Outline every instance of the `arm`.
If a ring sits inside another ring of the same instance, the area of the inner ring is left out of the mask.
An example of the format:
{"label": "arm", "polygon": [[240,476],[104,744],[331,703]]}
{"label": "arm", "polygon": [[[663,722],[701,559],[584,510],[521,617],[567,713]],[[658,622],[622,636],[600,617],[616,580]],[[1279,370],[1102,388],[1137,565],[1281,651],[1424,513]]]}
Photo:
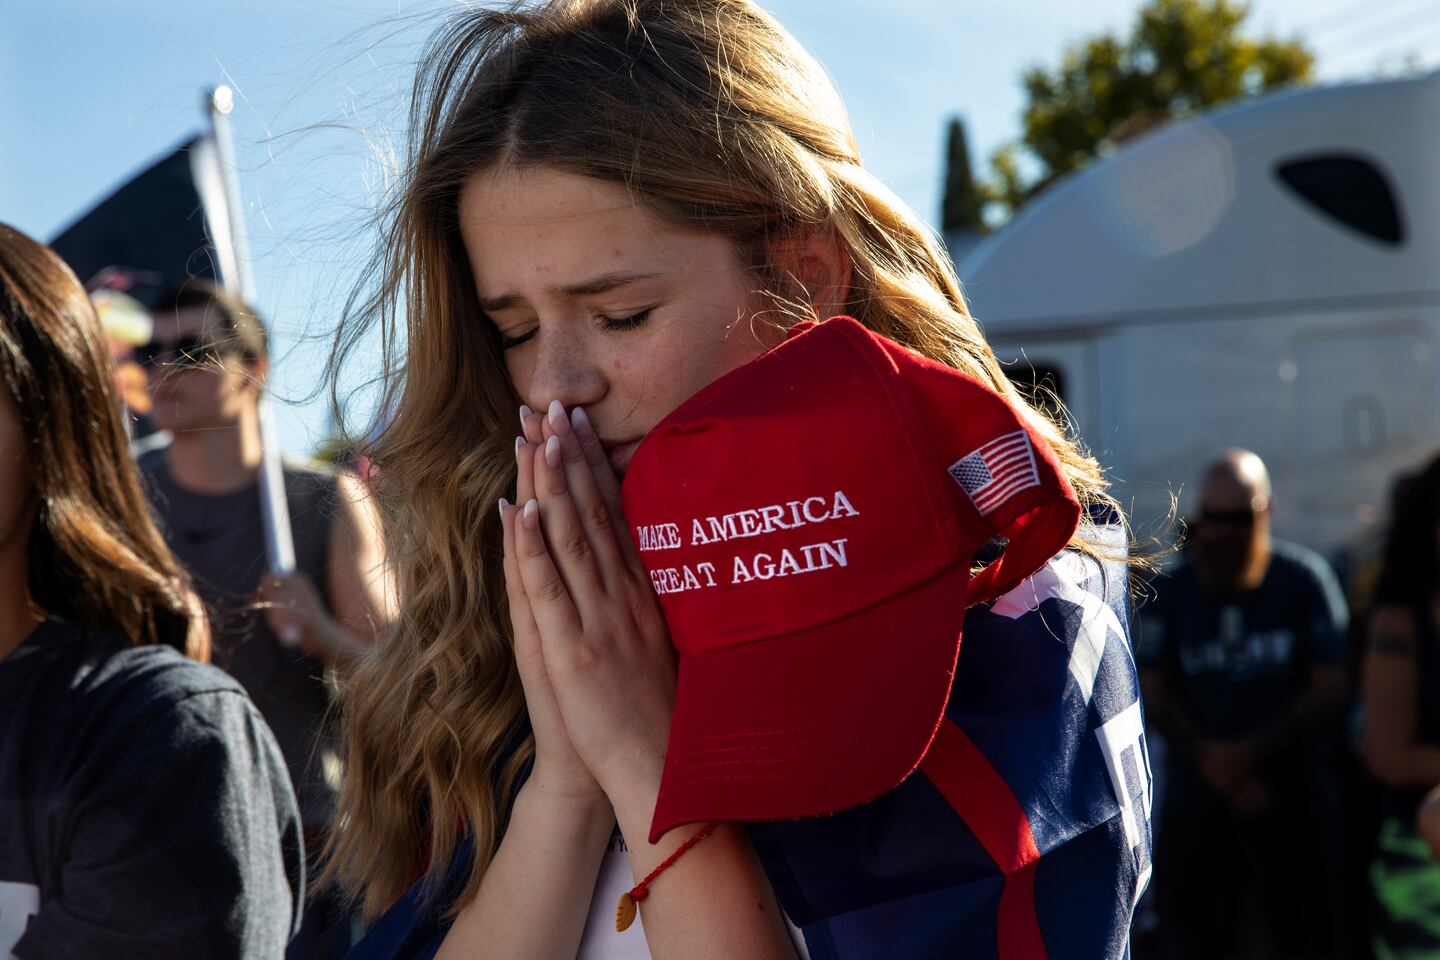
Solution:
{"label": "arm", "polygon": [[328,547],[326,592],[337,625],[366,647],[371,646],[396,615],[398,605],[394,572],[384,549],[381,520],[373,498],[359,479],[347,473],[340,476],[338,485],[339,501]]}
{"label": "arm", "polygon": [[[535,760],[531,775],[519,793],[501,844],[485,873],[475,897],[461,908],[444,941],[438,959],[492,957],[508,960],[549,960],[575,956],[581,941],[599,869],[615,821],[610,803],[569,742],[544,662],[540,634],[520,571],[516,546],[519,510],[500,502],[504,575],[516,663],[535,740]],[[534,496],[530,460],[517,452],[517,494],[522,503]]]}
{"label": "arm", "polygon": [[[674,830],[653,847],[647,840],[661,775],[674,700],[675,660],[663,614],[624,521],[618,482],[583,416],[571,422],[558,410],[546,420],[547,444],[521,448],[521,458],[530,457],[536,500],[527,505],[514,531],[521,578],[540,634],[542,654],[570,742],[612,804],[626,838],[634,877],[639,881],[692,835],[695,828]],[[774,894],[742,830],[726,826],[687,852],[658,878],[640,909],[646,938],[655,960],[730,960],[794,960],[795,952]]]}
{"label": "arm", "polygon": [[1365,723],[1362,748],[1367,767],[1376,778],[1390,786],[1432,786],[1440,782],[1440,748],[1417,743],[1418,709],[1417,699],[1418,631],[1411,613],[1403,608],[1386,606],[1376,610],[1372,619],[1369,645],[1365,657],[1363,676]]}
{"label": "arm", "polygon": [[166,960],[183,955],[228,958],[280,956],[298,924],[303,877],[298,816],[284,762],[270,732],[242,692],[223,681],[224,688],[191,693],[94,744],[76,779],[61,872],[63,894],[43,901],[13,953],[24,960],[63,956],[125,957],[131,960]]}
{"label": "arm", "polygon": [[1431,790],[1423,800],[1417,812],[1417,824],[1419,833],[1428,846],[1433,857],[1440,861],[1440,786]]}
{"label": "arm", "polygon": [[1162,736],[1168,750],[1176,756],[1190,760],[1194,757],[1197,738],[1190,722],[1174,700],[1166,673],[1158,667],[1145,666],[1139,670],[1147,719]]}
{"label": "arm", "polygon": [[1311,616],[1303,634],[1311,667],[1307,688],[1288,714],[1260,731],[1255,738],[1256,753],[1259,759],[1280,754],[1309,740],[1341,716],[1349,698],[1349,679],[1346,667],[1349,657],[1347,634],[1349,622],[1348,609],[1343,593],[1332,569],[1317,558],[1303,607]]}
{"label": "arm", "polygon": [[1254,739],[1257,760],[1280,754],[1309,740],[1341,715],[1348,698],[1348,683],[1345,667],[1340,663],[1327,662],[1315,664],[1311,669],[1306,690],[1287,714],[1260,731]]}
{"label": "arm", "polygon": [[1147,722],[1163,737],[1167,748],[1174,756],[1193,761],[1197,737],[1192,724],[1176,701],[1171,686],[1171,679],[1178,671],[1175,642],[1170,629],[1170,578],[1160,575],[1152,585],[1153,593],[1138,617],[1139,636],[1135,652],[1138,667]]}
{"label": "arm", "polygon": [[614,815],[601,794],[589,801],[572,796],[532,777],[520,791],[501,845],[485,874],[476,897],[460,911],[436,959],[489,958],[550,960],[575,956],[585,926],[600,864],[614,825]]}
{"label": "arm", "polygon": [[372,497],[358,478],[342,473],[338,478],[338,497],[327,549],[327,573],[323,600],[313,583],[302,573],[267,578],[260,597],[269,604],[266,615],[273,631],[283,639],[293,638],[304,651],[317,657],[344,677],[395,617],[397,602],[395,576],[384,550],[380,519]]}
{"label": "arm", "polygon": [[[796,955],[775,896],[743,827],[725,823],[707,838],[687,851],[655,879],[650,895],[642,905],[644,932],[653,958],[783,958],[793,960]],[[637,883],[694,834],[701,824],[674,829],[653,846],[646,842],[659,787],[658,773],[652,782],[612,796],[623,835],[639,841],[628,844],[632,873]]]}

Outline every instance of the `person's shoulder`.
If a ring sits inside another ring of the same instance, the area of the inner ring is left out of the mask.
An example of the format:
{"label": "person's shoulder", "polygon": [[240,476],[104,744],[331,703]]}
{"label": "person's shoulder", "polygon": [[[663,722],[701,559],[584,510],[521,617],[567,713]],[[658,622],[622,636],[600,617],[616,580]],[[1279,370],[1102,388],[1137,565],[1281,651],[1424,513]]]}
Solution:
{"label": "person's shoulder", "polygon": [[161,644],[148,644],[139,646],[131,646],[117,653],[114,658],[114,673],[125,678],[137,688],[159,699],[182,700],[198,694],[244,694],[243,688],[233,677],[216,667],[190,659],[172,647]]}
{"label": "person's shoulder", "polygon": [[1183,592],[1187,590],[1198,590],[1198,567],[1196,559],[1192,552],[1180,551],[1167,556],[1164,563],[1148,577],[1148,583],[1154,590],[1164,590],[1168,592]]}
{"label": "person's shoulder", "polygon": [[132,447],[135,457],[135,461],[142,475],[153,477],[164,475],[167,468],[166,463],[166,455],[169,444],[167,435],[164,442],[145,443],[151,438],[146,438]]}
{"label": "person's shoulder", "polygon": [[1328,585],[1335,580],[1335,575],[1332,567],[1319,553],[1305,546],[1288,541],[1274,540],[1271,545],[1272,563],[1282,574],[1290,578],[1317,581]]}
{"label": "person's shoulder", "polygon": [[291,497],[316,498],[332,501],[339,497],[346,472],[335,465],[312,459],[286,456],[281,459],[287,489]]}
{"label": "person's shoulder", "polygon": [[333,483],[343,472],[340,468],[333,464],[316,459],[286,455],[281,458],[283,471],[287,477],[317,483]]}
{"label": "person's shoulder", "polygon": [[170,646],[158,644],[133,645],[128,639],[113,632],[53,620],[46,623],[47,635],[43,640],[68,676],[67,698],[73,708],[92,716],[106,714],[106,726],[112,729],[140,721],[196,698],[228,703],[233,700],[249,702],[243,689],[234,679],[218,668],[191,660]]}

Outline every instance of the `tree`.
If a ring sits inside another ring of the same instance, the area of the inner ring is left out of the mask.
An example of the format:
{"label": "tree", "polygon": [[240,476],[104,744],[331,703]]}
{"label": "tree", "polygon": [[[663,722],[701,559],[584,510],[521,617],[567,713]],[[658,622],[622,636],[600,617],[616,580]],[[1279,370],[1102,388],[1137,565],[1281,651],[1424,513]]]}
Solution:
{"label": "tree", "polygon": [[[1025,71],[1022,81],[1027,99],[1021,141],[1004,146],[991,157],[992,175],[983,187],[984,198],[1007,216],[1058,178],[1077,169],[1123,140],[1179,117],[1201,112],[1226,101],[1311,81],[1314,57],[1300,40],[1249,39],[1240,32],[1250,8],[1238,0],[1146,0],[1127,40],[1104,34],[1067,49],[1054,73],[1038,66]],[[1033,165],[1036,174],[1027,178],[1023,171]]]}
{"label": "tree", "polygon": [[942,231],[948,234],[953,231],[983,231],[985,227],[982,218],[982,196],[973,176],[965,127],[959,118],[950,120],[947,141],[945,189],[942,204]]}

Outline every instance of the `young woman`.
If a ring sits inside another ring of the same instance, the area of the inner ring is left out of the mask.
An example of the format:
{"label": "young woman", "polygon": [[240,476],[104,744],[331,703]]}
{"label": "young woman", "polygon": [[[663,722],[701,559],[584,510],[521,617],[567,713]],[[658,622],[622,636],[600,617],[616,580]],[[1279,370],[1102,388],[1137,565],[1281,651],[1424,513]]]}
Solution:
{"label": "young woman", "polygon": [[1371,875],[1380,912],[1375,935],[1378,952],[1393,956],[1432,955],[1440,946],[1440,912],[1435,909],[1440,873],[1425,839],[1436,834],[1436,800],[1426,801],[1426,793],[1440,784],[1440,458],[1405,483],[1396,499],[1369,622],[1369,635],[1363,666],[1364,759],[1371,773],[1381,784],[1381,823]]}
{"label": "young woman", "polygon": [[304,880],[298,815],[282,757],[260,715],[233,681],[207,664],[210,637],[202,609],[151,519],[130,452],[103,334],[84,290],[56,254],[6,225],[0,227],[0,517],[0,956],[250,957],[279,957],[298,922]]}
{"label": "young woman", "polygon": [[[371,319],[389,333],[388,421],[372,453],[386,488],[401,498],[393,532],[405,598],[398,628],[353,682],[347,707],[349,766],[329,866],[379,918],[358,956],[632,957],[1033,956],[1034,939],[997,948],[998,869],[970,838],[933,857],[925,846],[964,829],[924,836],[918,825],[946,808],[920,779],[861,811],[810,823],[811,840],[723,826],[670,865],[639,926],[617,935],[612,891],[627,889],[682,849],[691,829],[647,843],[673,708],[676,666],[666,627],[621,515],[619,481],[647,432],[695,392],[781,342],[794,318],[850,314],[870,329],[962,371],[1002,395],[1051,447],[1082,504],[1108,508],[1100,469],[1010,387],[967,310],[951,266],[933,235],[862,167],[842,106],[821,68],[775,21],[748,0],[562,0],[458,16],[438,35],[415,87],[414,152],[385,238],[378,291],[345,336],[353,345]],[[1053,956],[1120,956],[1148,852],[1148,803],[1120,829],[1132,798],[1110,792],[1087,695],[1073,704],[1082,719],[1065,725],[1067,662],[1083,617],[996,649],[996,664],[1033,642],[1058,688],[1008,702],[1046,730],[1072,730],[1088,770],[1077,780],[1048,760],[1033,765],[1021,804],[1048,804],[1057,825],[1064,796],[1104,783],[1105,796],[1063,830],[1035,835],[1043,856],[1087,835],[1113,869],[1102,881],[1079,870],[1060,888],[1070,905],[1050,916]],[[1098,575],[1064,579],[1097,623],[1123,574],[1104,593]],[[1119,623],[1110,656],[1138,725],[1134,676]],[[601,572],[582,596],[562,557],[592,555]],[[826,898],[815,887],[842,865],[857,877],[855,891]],[[994,617],[997,632],[1012,640],[1025,610]],[[893,832],[910,852],[870,847]],[[963,651],[982,631],[967,619]],[[1063,911],[1087,914],[1068,930]],[[403,315],[404,355],[394,352]]]}

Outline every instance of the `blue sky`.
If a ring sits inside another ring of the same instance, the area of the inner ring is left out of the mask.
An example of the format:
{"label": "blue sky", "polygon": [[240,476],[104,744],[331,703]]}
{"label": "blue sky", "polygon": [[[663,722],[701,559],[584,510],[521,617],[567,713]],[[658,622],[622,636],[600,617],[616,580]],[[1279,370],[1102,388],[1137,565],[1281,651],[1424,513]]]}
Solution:
{"label": "blue sky", "polygon": [[[375,153],[398,141],[404,124],[405,92],[420,44],[454,0],[151,0],[122,4],[99,0],[23,0],[6,6],[6,28],[0,32],[0,219],[45,240],[133,172],[200,128],[202,90],[226,82],[240,94],[234,120],[259,302],[275,331],[276,391],[288,402],[278,411],[283,446],[290,452],[310,451],[328,426],[326,398],[312,397],[338,308],[369,251],[368,213],[381,171]],[[1138,0],[965,0],[761,0],[826,65],[847,103],[867,164],[927,221],[937,222],[944,123],[951,113],[966,117],[976,163],[1018,133],[1023,68],[1056,60],[1064,46],[1102,29],[1127,29]],[[1440,2],[1416,0],[1253,0],[1251,30],[1305,38],[1318,53],[1321,79],[1342,80],[1393,71],[1409,56],[1432,68],[1440,63]]]}

